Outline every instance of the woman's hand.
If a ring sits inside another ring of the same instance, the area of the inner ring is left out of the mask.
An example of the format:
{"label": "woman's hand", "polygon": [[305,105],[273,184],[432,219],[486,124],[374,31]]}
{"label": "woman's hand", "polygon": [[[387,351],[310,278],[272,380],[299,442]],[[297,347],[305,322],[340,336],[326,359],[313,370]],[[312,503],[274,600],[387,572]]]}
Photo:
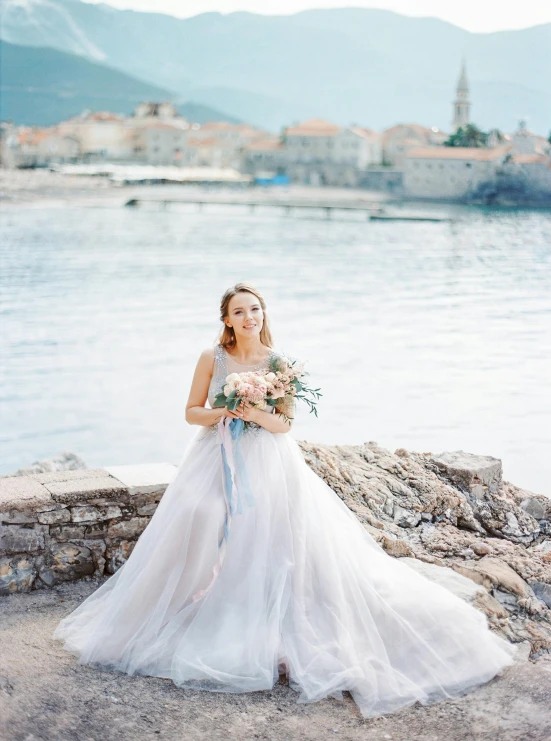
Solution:
{"label": "woman's hand", "polygon": [[217,410],[221,413],[221,417],[228,416],[226,417],[235,418],[243,418],[241,413],[239,413],[239,406],[238,409],[234,412],[229,410],[225,407],[216,407]]}
{"label": "woman's hand", "polygon": [[238,417],[248,422],[254,422],[258,424],[262,427],[271,432],[278,433],[284,433],[290,431],[291,427],[291,422],[284,421],[279,414],[273,414],[271,406],[263,410],[253,406],[249,402],[242,401],[237,409]]}
{"label": "woman's hand", "polygon": [[242,400],[236,410],[237,414],[236,416],[248,422],[258,422],[258,409],[250,404],[248,401]]}

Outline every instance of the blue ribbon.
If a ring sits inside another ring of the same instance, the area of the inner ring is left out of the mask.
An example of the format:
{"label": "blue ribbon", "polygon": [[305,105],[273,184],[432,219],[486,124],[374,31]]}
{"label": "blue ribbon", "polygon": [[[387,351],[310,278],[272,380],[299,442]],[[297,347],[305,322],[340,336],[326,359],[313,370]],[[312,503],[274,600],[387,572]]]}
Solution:
{"label": "blue ribbon", "polygon": [[[230,421],[229,426],[231,437],[234,442],[234,448],[233,452],[235,463],[237,478],[236,484],[237,494],[237,504],[236,508],[237,514],[243,514],[242,495],[244,494],[249,508],[255,505],[254,497],[252,493],[244,459],[241,449],[240,442],[245,426],[244,420],[235,418]],[[232,476],[230,468],[228,464],[224,445],[221,444],[226,490],[230,503],[230,513],[232,517],[235,513],[231,507]],[[225,538],[229,534],[225,526]]]}

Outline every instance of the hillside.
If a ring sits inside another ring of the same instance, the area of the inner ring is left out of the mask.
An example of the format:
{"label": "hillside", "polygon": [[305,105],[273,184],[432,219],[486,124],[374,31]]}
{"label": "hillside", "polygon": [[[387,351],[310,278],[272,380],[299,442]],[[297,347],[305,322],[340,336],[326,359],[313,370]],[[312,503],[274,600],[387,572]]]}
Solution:
{"label": "hillside", "polygon": [[[128,115],[141,100],[158,101],[174,99],[175,94],[167,89],[144,82],[119,71],[91,61],[83,57],[49,48],[16,45],[0,41],[1,74],[1,116],[3,120],[10,120],[19,125],[49,126],[67,118],[80,114],[83,110],[106,111]],[[204,104],[184,103],[176,106],[180,114],[193,121],[201,123],[211,120],[235,120]]]}
{"label": "hillside", "polygon": [[378,129],[400,122],[414,121],[449,129],[451,106],[462,57],[466,57],[471,90],[473,120],[483,128],[499,127],[510,132],[523,116],[531,129],[546,134],[551,126],[551,23],[517,31],[475,34],[434,18],[413,18],[382,10],[349,8],[308,11],[286,16],[265,16],[243,12],[226,14],[206,13],[185,20],[159,14],[116,10],[108,5],[67,0],[4,0],[2,38],[13,43],[48,46],[83,56],[177,93],[180,98],[222,108],[230,115],[275,130],[282,125],[304,117],[321,116],[343,124],[356,122]]}

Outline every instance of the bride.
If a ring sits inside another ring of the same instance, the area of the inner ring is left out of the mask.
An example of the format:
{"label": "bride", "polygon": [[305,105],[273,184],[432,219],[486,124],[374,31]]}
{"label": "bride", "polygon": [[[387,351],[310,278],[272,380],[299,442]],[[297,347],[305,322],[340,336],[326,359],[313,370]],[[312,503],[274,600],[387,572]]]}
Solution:
{"label": "bride", "polygon": [[[82,662],[128,673],[170,678],[179,687],[226,692],[269,690],[284,671],[300,702],[313,702],[328,696],[342,698],[343,689],[350,692],[364,717],[385,714],[418,701],[425,704],[458,695],[489,680],[514,661],[515,647],[490,631],[484,614],[384,552],[333,490],[308,467],[292,434],[292,414],[266,411],[241,403],[234,413],[213,404],[229,373],[264,369],[277,352],[273,348],[264,298],[251,284],[240,283],[226,291],[221,302],[222,333],[216,347],[205,350],[198,360],[186,410],[186,421],[201,428],[190,443],[175,476],[126,563],[57,626],[52,636],[64,640],[64,647]],[[237,507],[227,507],[232,478],[220,439],[232,418],[248,422],[239,441],[240,454],[233,457],[239,498]]]}

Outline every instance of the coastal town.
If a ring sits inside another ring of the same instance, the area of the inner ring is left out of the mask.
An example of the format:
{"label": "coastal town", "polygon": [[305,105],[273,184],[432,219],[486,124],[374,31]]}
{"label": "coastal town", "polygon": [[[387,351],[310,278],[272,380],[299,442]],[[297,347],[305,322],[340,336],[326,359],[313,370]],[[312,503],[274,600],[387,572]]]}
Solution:
{"label": "coastal town", "polygon": [[400,123],[379,132],[362,125],[343,126],[318,118],[292,123],[276,135],[246,123],[211,121],[199,124],[179,115],[173,102],[142,102],[129,117],[107,111],[87,111],[47,128],[17,126],[7,121],[0,124],[0,159],[4,169],[50,168],[71,175],[98,175],[124,183],[234,183],[273,186],[293,184],[319,187],[367,189],[406,199],[453,201],[482,204],[551,206],[551,139],[530,131],[524,121],[519,121],[516,130],[509,133],[493,129],[485,134],[473,122],[467,70],[464,62],[457,82],[449,132],[413,123]]}

